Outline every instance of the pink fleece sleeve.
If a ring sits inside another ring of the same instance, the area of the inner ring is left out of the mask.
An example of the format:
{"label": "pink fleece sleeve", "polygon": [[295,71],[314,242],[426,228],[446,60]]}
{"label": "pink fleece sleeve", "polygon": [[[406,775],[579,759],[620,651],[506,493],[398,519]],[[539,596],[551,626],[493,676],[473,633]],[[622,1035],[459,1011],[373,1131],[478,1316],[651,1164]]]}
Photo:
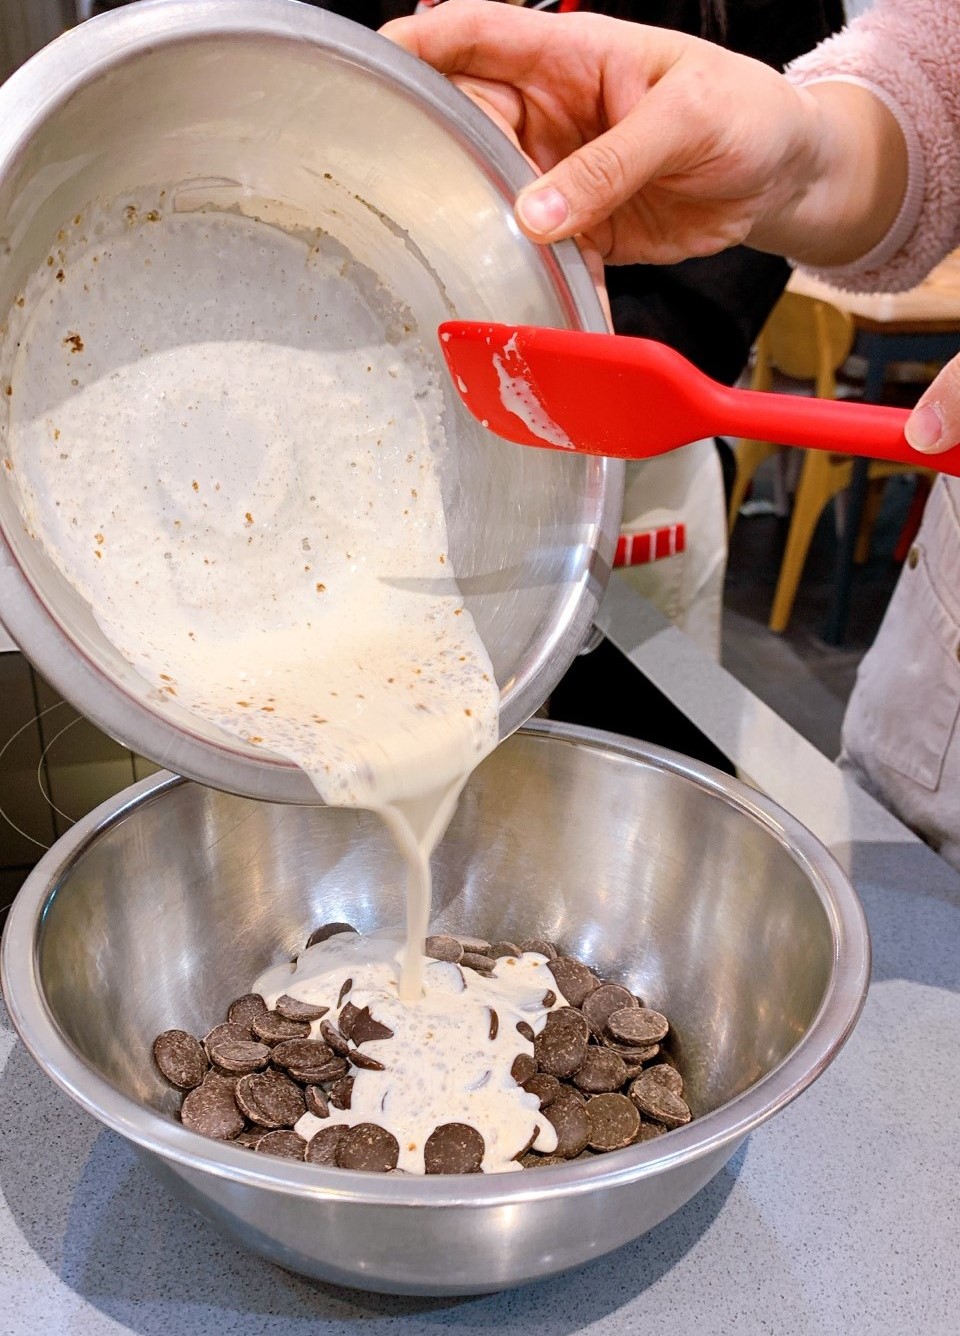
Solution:
{"label": "pink fleece sleeve", "polygon": [[873,9],[791,66],[787,76],[796,84],[841,80],[870,88],[896,116],[906,139],[909,161],[908,184],[904,202],[890,232],[872,251],[851,264],[819,270],[818,275],[835,286],[858,291],[901,291],[915,286],[945,255],[960,244],[960,4],[955,0],[878,0]]}

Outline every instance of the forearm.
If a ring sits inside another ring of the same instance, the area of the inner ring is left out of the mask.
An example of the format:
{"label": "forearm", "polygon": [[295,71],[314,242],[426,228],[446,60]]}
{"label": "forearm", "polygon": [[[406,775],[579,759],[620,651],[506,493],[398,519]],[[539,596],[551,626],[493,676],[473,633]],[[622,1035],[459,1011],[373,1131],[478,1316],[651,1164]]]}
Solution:
{"label": "forearm", "polygon": [[892,112],[869,90],[851,83],[822,81],[796,90],[804,102],[804,136],[808,138],[810,166],[804,186],[795,199],[770,216],[759,219],[748,240],[756,248],[789,255],[797,261],[818,268],[849,264],[870,253],[891,230],[906,194],[908,177],[908,153],[902,130]]}

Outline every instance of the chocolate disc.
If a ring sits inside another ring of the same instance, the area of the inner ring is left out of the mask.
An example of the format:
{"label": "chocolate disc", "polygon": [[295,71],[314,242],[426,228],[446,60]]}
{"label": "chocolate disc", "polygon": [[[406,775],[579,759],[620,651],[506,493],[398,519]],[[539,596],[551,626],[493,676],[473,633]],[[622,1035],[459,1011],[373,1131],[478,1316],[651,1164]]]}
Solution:
{"label": "chocolate disc", "polygon": [[327,1014],[329,1007],[302,1001],[287,994],[284,994],[276,1000],[275,1009],[280,1016],[288,1020],[309,1022],[318,1019]]}
{"label": "chocolate disc", "polygon": [[558,954],[556,948],[548,941],[544,939],[528,939],[518,944],[522,954],[533,953],[543,955],[549,960],[556,959]]}
{"label": "chocolate disc", "polygon": [[347,1129],[342,1125],[336,1124],[329,1127],[320,1129],[307,1144],[305,1155],[306,1161],[315,1165],[332,1166],[336,1164],[336,1153],[338,1144]]}
{"label": "chocolate disc", "polygon": [[490,950],[492,944],[485,939],[474,937],[459,935],[458,940],[464,952],[472,952],[482,954]]}
{"label": "chocolate disc", "polygon": [[271,1051],[271,1060],[275,1066],[281,1068],[298,1081],[318,1084],[325,1078],[316,1074],[328,1070],[334,1055],[330,1047],[322,1041],[309,1039],[290,1039],[277,1044]]}
{"label": "chocolate disc", "polygon": [[535,1094],[540,1101],[540,1109],[544,1109],[556,1099],[560,1092],[564,1088],[556,1077],[543,1073],[536,1072],[523,1083],[523,1088],[529,1093]]}
{"label": "chocolate disc", "polygon": [[519,1053],[513,1061],[511,1068],[511,1074],[518,1085],[524,1085],[537,1074],[537,1065],[535,1059],[527,1053]]}
{"label": "chocolate disc", "polygon": [[554,1127],[557,1133],[558,1142],[555,1154],[566,1159],[574,1158],[586,1148],[588,1141],[588,1123],[585,1103],[579,1093],[567,1087],[562,1087],[557,1096],[544,1110],[544,1116]]}
{"label": "chocolate disc", "polygon": [[619,1042],[639,1047],[657,1044],[665,1038],[669,1029],[669,1024],[666,1018],[659,1012],[633,1005],[613,1012],[607,1018],[607,1027],[610,1034]]}
{"label": "chocolate disc", "polygon": [[460,942],[455,937],[444,934],[429,936],[425,943],[425,954],[435,960],[459,963],[464,953],[464,949]]}
{"label": "chocolate disc", "polygon": [[180,1113],[182,1124],[190,1130],[205,1136],[223,1140],[231,1140],[244,1130],[244,1122],[235,1100],[232,1082],[214,1079],[208,1080],[188,1093],[184,1099]]}
{"label": "chocolate disc", "polygon": [[227,1019],[229,1023],[240,1025],[250,1029],[254,1018],[266,1014],[268,1007],[263,997],[256,993],[248,993],[234,1000],[228,1008]]}
{"label": "chocolate disc", "polygon": [[533,1169],[541,1167],[559,1166],[567,1164],[567,1157],[557,1153],[547,1154],[541,1154],[531,1150],[521,1157],[520,1162],[524,1169]]}
{"label": "chocolate disc", "polygon": [[599,1151],[611,1151],[625,1147],[632,1143],[639,1129],[640,1117],[635,1104],[626,1096],[616,1093],[604,1093],[593,1097],[587,1102],[586,1111],[588,1126],[588,1143],[591,1149]]}
{"label": "chocolate disc", "polygon": [[467,1124],[454,1122],[438,1126],[427,1139],[424,1148],[425,1173],[430,1174],[467,1174],[480,1172],[486,1143],[479,1131]]}
{"label": "chocolate disc", "polygon": [[252,1122],[269,1129],[292,1127],[307,1110],[302,1090],[281,1072],[270,1070],[241,1077],[236,1086],[236,1103],[245,1116]]}
{"label": "chocolate disc", "polygon": [[261,1136],[254,1147],[257,1152],[300,1161],[304,1160],[307,1143],[300,1135],[293,1131],[284,1129],[271,1131]]}
{"label": "chocolate disc", "polygon": [[346,1039],[351,1039],[353,1026],[360,1013],[360,1009],[351,1002],[347,1002],[340,1011],[335,1023],[341,1035]]}
{"label": "chocolate disc", "polygon": [[[355,1045],[392,1038],[395,1034],[389,1027],[379,1022],[372,1016],[368,1006],[358,1010],[357,1014],[353,1019],[348,1037]],[[343,1013],[341,1013],[341,1033],[348,1034],[343,1030],[342,1021]]]}
{"label": "chocolate disc", "polygon": [[647,1074],[650,1082],[658,1082],[677,1095],[683,1095],[684,1085],[682,1076],[676,1069],[665,1062],[661,1062],[647,1069]]}
{"label": "chocolate disc", "polygon": [[636,1001],[628,989],[616,984],[603,984],[589,995],[583,1004],[583,1013],[593,1033],[600,1037],[606,1033],[608,1017],[618,1011],[637,1007]]}
{"label": "chocolate disc", "polygon": [[599,987],[600,981],[583,963],[568,957],[559,957],[548,961],[547,967],[551,972],[563,997],[571,1007],[580,1007],[588,995]]}
{"label": "chocolate disc", "polygon": [[658,1055],[660,1051],[660,1045],[656,1044],[640,1047],[622,1044],[606,1037],[601,1041],[605,1046],[620,1056],[628,1066],[647,1063]]}
{"label": "chocolate disc", "polygon": [[636,1107],[645,1117],[663,1124],[668,1128],[679,1127],[691,1121],[691,1112],[683,1097],[668,1087],[659,1075],[651,1075],[657,1068],[652,1068],[644,1072],[634,1080],[630,1087],[629,1096]]}
{"label": "chocolate disc", "polygon": [[213,1068],[208,1070],[203,1082],[204,1085],[216,1085],[234,1095],[240,1077],[236,1075],[220,1072]]}
{"label": "chocolate disc", "polygon": [[344,1035],[332,1021],[324,1019],[320,1023],[320,1031],[324,1041],[334,1053],[345,1058],[350,1052],[350,1047]]}
{"label": "chocolate disc", "polygon": [[348,1054],[347,1058],[348,1062],[359,1068],[374,1071],[381,1071],[385,1070],[385,1064],[381,1062],[372,1056],[357,1049],[351,1049]]}
{"label": "chocolate disc", "polygon": [[570,1077],[579,1069],[585,1059],[588,1037],[588,1027],[583,1015],[573,1008],[565,1007],[549,1013],[543,1028],[534,1040],[534,1056],[539,1070],[558,1077]]}
{"label": "chocolate disc", "polygon": [[236,1023],[224,1023],[213,1028],[203,1039],[203,1045],[209,1058],[210,1045],[225,1041],[255,1041],[255,1035],[250,1027]]}
{"label": "chocolate disc", "polygon": [[481,974],[488,975],[492,973],[496,963],[494,959],[486,955],[470,951],[464,951],[459,963],[464,968],[469,968]]}
{"label": "chocolate disc", "polygon": [[308,1080],[312,1084],[328,1084],[332,1082],[338,1082],[347,1075],[349,1068],[347,1060],[335,1055],[323,1066],[311,1070],[309,1075],[297,1074],[296,1080]]}
{"label": "chocolate disc", "polygon": [[533,1129],[525,1143],[512,1158],[517,1161],[521,1161],[526,1154],[531,1150],[540,1133],[539,1125],[534,1125]]}
{"label": "chocolate disc", "polygon": [[159,1034],[153,1044],[154,1061],[166,1080],[181,1090],[190,1090],[200,1085],[208,1069],[208,1059],[203,1047],[195,1037],[182,1030],[172,1029]]}
{"label": "chocolate disc", "polygon": [[340,933],[351,933],[356,934],[357,930],[350,924],[343,922],[331,922],[318,927],[306,941],[305,950],[324,941]]}
{"label": "chocolate disc", "polygon": [[342,1111],[349,1110],[351,1105],[354,1076],[344,1076],[334,1082],[327,1093],[330,1104]]}
{"label": "chocolate disc", "polygon": [[318,1085],[307,1085],[305,1092],[305,1099],[307,1111],[319,1118],[326,1119],[329,1115],[329,1104],[325,1093]]}
{"label": "chocolate disc", "polygon": [[270,1044],[275,1044],[288,1039],[309,1037],[311,1028],[309,1022],[287,1019],[275,1011],[267,1011],[265,1015],[254,1017],[251,1027],[256,1037]]}
{"label": "chocolate disc", "polygon": [[369,1172],[388,1172],[396,1168],[399,1155],[399,1145],[396,1138],[387,1130],[374,1123],[361,1123],[344,1130],[336,1149],[336,1163],[338,1167]]}
{"label": "chocolate disc", "polygon": [[597,1094],[618,1091],[627,1079],[627,1068],[622,1058],[608,1048],[589,1046],[584,1061],[573,1077],[574,1084],[582,1091],[592,1094]]}
{"label": "chocolate disc", "polygon": [[521,1020],[516,1023],[516,1028],[519,1033],[531,1043],[535,1042],[535,1034],[532,1027],[525,1020]]}
{"label": "chocolate disc", "polygon": [[489,953],[493,959],[506,958],[518,958],[521,954],[520,947],[510,942],[504,941],[495,944],[491,947]]}
{"label": "chocolate disc", "polygon": [[271,1057],[271,1050],[268,1045],[252,1040],[242,1040],[222,1039],[208,1044],[208,1050],[211,1061],[219,1069],[229,1074],[241,1075],[264,1068]]}

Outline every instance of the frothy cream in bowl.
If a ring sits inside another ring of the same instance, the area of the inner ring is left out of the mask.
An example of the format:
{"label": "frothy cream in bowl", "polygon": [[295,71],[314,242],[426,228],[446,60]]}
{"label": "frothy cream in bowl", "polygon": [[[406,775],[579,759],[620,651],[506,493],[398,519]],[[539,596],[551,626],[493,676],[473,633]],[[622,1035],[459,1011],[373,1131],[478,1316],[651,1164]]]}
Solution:
{"label": "frothy cream in bowl", "polygon": [[408,865],[408,935],[395,987],[408,1003],[422,997],[423,943],[430,913],[429,858],[470,771],[497,743],[499,694],[490,660],[455,582],[440,486],[443,441],[439,372],[409,314],[377,278],[324,233],[301,237],[237,213],[170,211],[160,190],[151,199],[77,215],[10,311],[0,353],[0,379],[9,412],[1,453],[28,529],[90,606],[105,634],[154,689],[241,739],[301,765],[325,803],[374,809],[383,815]]}

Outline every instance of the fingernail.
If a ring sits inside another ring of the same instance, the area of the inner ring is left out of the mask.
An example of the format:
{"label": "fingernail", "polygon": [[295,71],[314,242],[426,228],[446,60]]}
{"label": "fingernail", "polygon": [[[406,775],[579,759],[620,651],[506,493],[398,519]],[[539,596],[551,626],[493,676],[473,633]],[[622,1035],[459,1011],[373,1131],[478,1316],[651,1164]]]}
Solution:
{"label": "fingernail", "polygon": [[943,418],[940,404],[929,403],[913,411],[908,419],[904,431],[908,443],[916,450],[927,453],[934,451],[940,443],[943,433]]}
{"label": "fingernail", "polygon": [[563,224],[569,213],[569,205],[564,196],[553,186],[523,194],[517,201],[517,212],[520,219],[531,232],[538,234],[548,234],[553,232]]}

